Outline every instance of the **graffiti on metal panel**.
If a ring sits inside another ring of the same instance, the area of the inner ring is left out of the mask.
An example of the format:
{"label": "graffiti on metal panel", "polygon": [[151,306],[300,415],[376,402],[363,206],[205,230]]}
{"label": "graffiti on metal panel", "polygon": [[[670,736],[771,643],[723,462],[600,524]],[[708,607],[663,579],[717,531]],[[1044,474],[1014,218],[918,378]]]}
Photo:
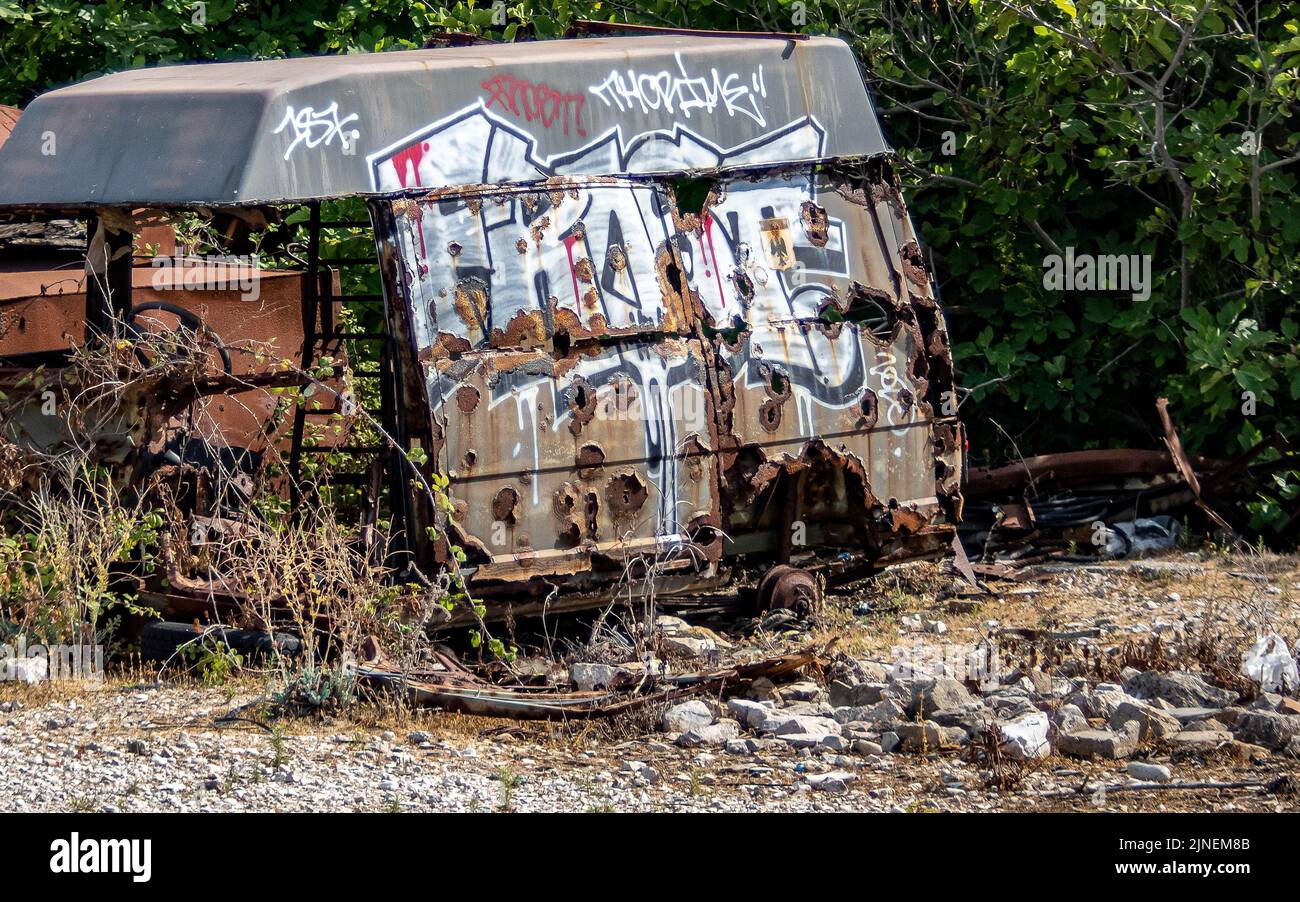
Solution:
{"label": "graffiti on metal panel", "polygon": [[368,157],[374,189],[381,192],[457,185],[498,184],[535,180],[555,175],[570,176],[651,173],[762,165],[821,156],[825,141],[825,129],[812,117],[803,117],[735,147],[722,148],[682,124],[626,136],[621,125],[609,129],[580,148],[543,157],[538,153],[536,138],[480,101],[433,123]]}
{"label": "graffiti on metal panel", "polygon": [[905,386],[900,378],[895,354],[892,349],[880,348],[876,355],[878,363],[870,369],[870,374],[878,380],[877,396],[886,402],[886,419],[890,426],[897,426],[904,422],[908,407],[902,401],[901,392],[905,390]]}
{"label": "graffiti on metal panel", "polygon": [[547,129],[557,124],[561,125],[565,136],[569,135],[571,126],[580,137],[587,137],[587,132],[582,121],[582,111],[587,96],[582,93],[563,92],[544,82],[533,82],[503,72],[480,84],[490,94],[484,105],[489,111],[494,105],[529,123],[538,122]]}
{"label": "graffiti on metal panel", "polygon": [[600,84],[590,86],[589,90],[608,106],[623,112],[639,110],[642,115],[661,110],[679,114],[688,120],[696,110],[711,114],[721,110],[731,117],[742,114],[764,128],[767,124],[758,102],[767,95],[762,66],[746,77],[734,72],[724,76],[714,67],[705,76],[690,76],[679,52],[675,57],[678,71],[639,72],[633,69],[624,71],[612,70]]}
{"label": "graffiti on metal panel", "polygon": [[330,145],[337,136],[344,153],[349,152],[360,135],[358,129],[344,130],[345,126],[358,119],[358,114],[352,114],[340,119],[337,101],[322,110],[306,107],[299,110],[289,107],[279,125],[272,134],[279,134],[287,128],[292,130],[293,140],[285,151],[283,159],[287,161],[300,144],[312,149],[324,145]]}
{"label": "graffiti on metal panel", "polygon": [[[656,535],[676,535],[691,506],[692,481],[677,478],[683,438],[710,435],[706,403],[685,403],[706,391],[701,362],[693,355],[672,357],[644,340],[649,334],[691,336],[691,325],[673,305],[673,296],[693,298],[715,327],[740,330],[735,347],[719,342],[716,348],[739,388],[758,398],[775,368],[791,386],[798,434],[815,437],[833,410],[848,418],[868,389],[878,396],[895,458],[917,409],[902,399],[912,386],[894,348],[881,348],[857,327],[819,328],[822,309],[848,294],[852,281],[867,276],[853,270],[849,249],[867,242],[872,220],[860,207],[832,216],[820,205],[818,181],[809,169],[719,183],[696,227],[676,218],[664,188],[653,183],[559,177],[622,171],[707,168],[782,157],[796,145],[815,155],[823,132],[810,120],[798,121],[739,148],[718,149],[686,129],[645,133],[627,141],[617,128],[574,152],[539,159],[534,138],[477,104],[369,157],[378,190],[451,185],[495,185],[479,191],[394,201],[401,264],[410,299],[416,343],[424,358],[445,361],[429,367],[430,398],[442,410],[469,371],[452,355],[494,349],[555,349],[585,335],[626,337],[596,355],[578,354],[560,376],[555,365],[499,372],[490,385],[489,408],[517,404],[517,417],[495,418],[500,452],[536,473],[551,453],[542,451],[546,438],[574,428],[574,385],[608,396],[617,382],[634,386],[639,397],[643,448],[633,453],[658,497]],[[532,479],[533,505],[546,503],[539,479]],[[815,236],[807,225],[809,203],[818,211]],[[680,284],[673,289],[668,263]]]}

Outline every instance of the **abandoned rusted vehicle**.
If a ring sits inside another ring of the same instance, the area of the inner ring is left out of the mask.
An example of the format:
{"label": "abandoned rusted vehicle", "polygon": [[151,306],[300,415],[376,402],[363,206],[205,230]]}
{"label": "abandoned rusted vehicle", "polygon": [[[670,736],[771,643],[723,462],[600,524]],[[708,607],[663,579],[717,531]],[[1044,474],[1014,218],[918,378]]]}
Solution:
{"label": "abandoned rusted vehicle", "polygon": [[[0,215],[12,221],[61,217],[88,221],[87,319],[138,307],[139,223],[189,210],[230,223],[281,223],[305,207],[299,321],[286,326],[305,367],[348,342],[374,341],[377,416],[387,440],[360,481],[385,486],[391,561],[398,570],[434,572],[460,547],[470,590],[494,614],[573,609],[601,602],[634,565],[653,576],[660,597],[720,590],[741,564],[824,561],[871,566],[939,552],[950,544],[961,512],[962,429],[954,414],[952,364],[945,324],[866,86],[847,45],[830,37],[658,34],[148,69],[110,75],[40,96],[26,109],[0,155]],[[321,202],[360,197],[368,210],[374,259],[320,259]],[[376,296],[339,296],[339,268],[375,265],[382,289]],[[450,505],[441,509],[411,487],[414,471],[447,477]],[[383,310],[373,332],[349,332],[338,311],[370,302]],[[287,437],[295,466],[311,449],[300,423]],[[163,594],[180,607],[179,586]]]}

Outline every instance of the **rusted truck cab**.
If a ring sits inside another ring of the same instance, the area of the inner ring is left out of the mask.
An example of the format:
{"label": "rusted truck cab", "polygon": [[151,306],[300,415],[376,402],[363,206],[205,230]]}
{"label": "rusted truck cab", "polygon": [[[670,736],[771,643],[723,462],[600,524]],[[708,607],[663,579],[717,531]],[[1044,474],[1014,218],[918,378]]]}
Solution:
{"label": "rusted truck cab", "polygon": [[[632,573],[651,573],[663,593],[723,584],[734,561],[852,560],[878,564],[936,552],[949,544],[961,507],[962,442],[946,326],[867,90],[847,44],[830,38],[664,34],[143,70],[104,78],[38,98],[0,156],[0,207],[262,208],[364,196],[372,219],[391,352],[382,418],[396,448],[386,465],[402,559],[427,571],[463,551],[463,570],[475,595],[517,609],[586,605]],[[410,489],[415,463],[446,477],[449,509],[427,503]],[[53,160],[40,154],[40,136],[54,129],[69,150]],[[201,86],[205,109],[185,114]]]}

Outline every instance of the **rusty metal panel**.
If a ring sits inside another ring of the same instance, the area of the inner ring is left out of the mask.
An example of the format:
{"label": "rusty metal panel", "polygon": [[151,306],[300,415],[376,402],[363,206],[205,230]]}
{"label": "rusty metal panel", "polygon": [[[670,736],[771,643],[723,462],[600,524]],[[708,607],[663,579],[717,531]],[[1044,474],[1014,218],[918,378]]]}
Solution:
{"label": "rusty metal panel", "polygon": [[455,526],[481,559],[479,579],[551,573],[574,573],[643,553],[659,556],[691,544],[705,527],[717,525],[717,492],[712,436],[713,408],[706,392],[703,350],[696,339],[590,347],[558,359],[544,351],[480,352],[435,362],[432,396],[436,415],[445,422],[445,442],[440,452],[452,484]]}
{"label": "rusty metal panel", "polygon": [[22,112],[17,108],[0,104],[0,147],[2,147],[16,126]]}
{"label": "rusty metal panel", "polygon": [[[856,324],[793,323],[772,327],[772,338],[761,347],[752,335],[735,351],[721,345],[723,364],[736,376],[729,425],[738,445],[754,452],[727,471],[732,477],[763,485],[782,469],[782,464],[806,461],[812,442],[820,442],[839,462],[832,485],[818,485],[816,479],[802,486],[800,505],[809,517],[864,515],[872,504],[890,502],[932,513],[937,504],[928,419],[918,410],[916,378],[906,370],[906,362],[916,356],[914,335],[900,328],[889,343],[881,343]],[[738,506],[731,527],[750,525],[753,512]]]}
{"label": "rusty metal panel", "polygon": [[549,179],[529,187],[443,191],[391,200],[403,294],[410,299],[417,354],[425,365],[430,403],[442,428],[437,466],[450,477],[454,528],[484,579],[579,573],[642,551],[662,555],[694,541],[701,567],[717,563],[724,533],[732,552],[775,550],[794,518],[812,524],[808,543],[905,555],[908,535],[941,532],[913,542],[927,552],[945,543],[959,506],[960,425],[934,410],[952,380],[946,333],[899,196],[885,168],[857,172],[769,171],[714,183],[698,213],[678,210],[671,187],[651,181]]}
{"label": "rusty metal panel", "polygon": [[525,190],[479,189],[392,201],[403,293],[409,300],[417,354],[425,365],[430,403],[442,429],[438,465],[452,478],[453,530],[470,551],[480,579],[616,568],[632,555],[672,556],[674,550],[691,549],[680,564],[695,567],[717,558],[718,495],[714,435],[716,412],[708,385],[709,355],[702,340],[692,334],[693,318],[672,241],[675,231],[668,195],[656,185],[614,180],[551,179]]}
{"label": "rusty metal panel", "polygon": [[[932,401],[951,385],[945,333],[901,202],[882,172],[862,173],[858,178],[799,170],[719,183],[686,234],[683,268],[703,316],[722,333],[716,339],[717,361],[730,384],[721,402],[725,527],[737,539],[746,530],[783,530],[764,498],[781,472],[797,479],[795,509],[787,516],[816,523],[822,540],[847,543],[854,534],[826,525],[844,521],[870,532],[869,511],[887,510],[887,530],[904,521],[917,528],[934,518],[941,506],[940,494],[955,494],[961,454],[955,434],[936,444]],[[939,384],[930,385],[931,359],[940,363]]]}
{"label": "rusty metal panel", "polygon": [[[257,298],[246,298],[239,288],[201,288],[232,283],[235,277],[225,272],[227,263],[199,263],[197,257],[167,269],[139,265],[132,270],[136,328],[153,331],[176,329],[180,319],[174,312],[139,307],[160,301],[188,312],[212,332],[229,351],[232,375],[247,379],[272,372],[276,358],[295,359],[303,341],[301,306],[304,276],[300,273],[269,270],[256,271]],[[82,272],[44,268],[0,273],[0,357],[64,350],[83,341],[86,303]],[[287,426],[282,424],[269,437],[266,433],[278,396],[262,386],[196,400],[181,422],[167,432],[185,431],[212,447],[265,451],[269,441],[282,441]],[[322,429],[321,445],[340,445],[346,440],[347,430]],[[325,426],[329,415],[328,410],[308,414],[310,421]],[[213,355],[211,373],[220,373],[223,363]],[[347,359],[342,347],[333,353],[337,360]]]}
{"label": "rusty metal panel", "polygon": [[554,178],[530,190],[476,190],[393,203],[416,342],[424,355],[436,357],[486,348],[533,348],[555,340],[571,342],[608,336],[688,332],[689,324],[680,285],[672,285],[678,266],[670,244],[675,229],[663,194],[652,186],[610,179],[597,182]]}

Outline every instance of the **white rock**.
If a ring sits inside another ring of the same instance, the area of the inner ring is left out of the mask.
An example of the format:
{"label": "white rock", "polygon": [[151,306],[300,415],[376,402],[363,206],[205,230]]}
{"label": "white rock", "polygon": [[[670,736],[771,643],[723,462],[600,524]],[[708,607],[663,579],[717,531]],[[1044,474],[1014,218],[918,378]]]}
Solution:
{"label": "white rock", "polygon": [[655,769],[644,762],[634,760],[624,762],[620,769],[620,772],[631,774],[642,779],[651,784],[659,782],[660,776]]}
{"label": "white rock", "polygon": [[714,724],[692,728],[682,733],[677,740],[677,744],[681,746],[691,748],[703,746],[714,747],[723,747],[730,741],[738,738],[740,734],[739,724],[733,720],[722,720]]}
{"label": "white rock", "polygon": [[1158,764],[1134,761],[1127,764],[1125,769],[1130,776],[1142,782],[1157,782],[1161,783],[1168,782],[1173,778],[1169,768]]}
{"label": "white rock", "polygon": [[1050,745],[1048,741],[1048,733],[1049,723],[1047,715],[1040,711],[1036,711],[1008,720],[998,722],[997,726],[1003,738],[1003,751],[1011,758],[1018,760],[1028,760],[1046,757],[1050,754]]}
{"label": "white rock", "polygon": [[667,732],[676,732],[680,733],[695,729],[706,727],[713,722],[713,715],[707,704],[700,700],[694,699],[676,705],[665,711],[661,718],[661,727]]}
{"label": "white rock", "polygon": [[756,701],[745,699],[730,699],[727,705],[728,713],[738,721],[751,729],[758,728],[772,713],[772,709],[768,706]]}
{"label": "white rock", "polygon": [[569,666],[569,676],[577,691],[592,691],[596,689],[610,689],[620,672],[620,668],[608,664],[588,663],[576,663]]}
{"label": "white rock", "polygon": [[672,635],[662,637],[662,647],[665,652],[671,653],[690,658],[706,656],[717,649],[716,643],[711,638],[685,635]]}
{"label": "white rock", "polygon": [[832,718],[808,715],[788,714],[777,711],[771,713],[760,724],[758,728],[759,732],[781,735],[802,733],[824,735],[832,734],[839,735],[841,726]]}
{"label": "white rock", "polygon": [[804,777],[807,783],[813,790],[835,793],[841,793],[846,791],[850,783],[855,779],[855,775],[846,771],[833,771],[823,774],[811,774]]}

